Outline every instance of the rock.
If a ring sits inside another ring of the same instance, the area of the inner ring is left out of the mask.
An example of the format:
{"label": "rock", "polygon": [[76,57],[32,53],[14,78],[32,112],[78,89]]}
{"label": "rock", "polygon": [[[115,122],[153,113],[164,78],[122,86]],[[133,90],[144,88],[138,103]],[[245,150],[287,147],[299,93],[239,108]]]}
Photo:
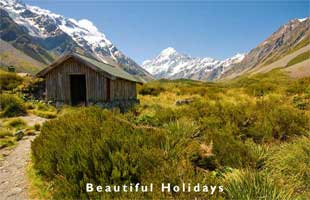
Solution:
{"label": "rock", "polygon": [[24,135],[24,131],[23,130],[19,130],[13,135],[15,136],[17,141],[21,140],[22,139]]}
{"label": "rock", "polygon": [[180,105],[189,104],[193,102],[193,100],[191,99],[180,99],[182,100],[177,100],[175,104],[179,106]]}

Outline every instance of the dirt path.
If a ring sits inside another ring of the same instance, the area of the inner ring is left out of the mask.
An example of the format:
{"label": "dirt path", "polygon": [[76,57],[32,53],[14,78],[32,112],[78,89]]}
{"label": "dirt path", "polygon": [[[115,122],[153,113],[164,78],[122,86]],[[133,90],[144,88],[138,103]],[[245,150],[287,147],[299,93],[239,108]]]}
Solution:
{"label": "dirt path", "polygon": [[[0,163],[0,200],[23,200],[28,199],[27,192],[27,180],[26,169],[27,165],[30,160],[31,141],[36,137],[34,136],[27,136],[18,142],[17,147],[4,153],[8,154]],[[21,118],[26,121],[29,126],[33,126],[36,122],[41,124],[46,120],[35,116],[27,116]]]}
{"label": "dirt path", "polygon": [[20,200],[27,199],[27,189],[26,166],[30,159],[30,150],[31,142],[36,136],[32,136],[30,137],[26,137],[20,141],[16,148],[4,159],[0,165],[0,199],[16,199]]}

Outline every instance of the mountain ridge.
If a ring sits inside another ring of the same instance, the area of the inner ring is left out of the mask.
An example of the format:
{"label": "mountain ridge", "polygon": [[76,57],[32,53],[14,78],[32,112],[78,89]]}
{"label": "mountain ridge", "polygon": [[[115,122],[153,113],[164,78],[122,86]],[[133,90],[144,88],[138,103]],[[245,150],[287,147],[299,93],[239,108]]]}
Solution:
{"label": "mountain ridge", "polygon": [[[21,47],[17,44],[21,37],[20,33],[26,38],[28,39],[28,43],[35,43],[36,46],[41,49],[41,52],[47,51],[51,54],[51,58],[47,59],[39,59],[39,61],[48,64],[61,55],[67,52],[74,51],[81,52],[86,55],[90,56],[102,62],[106,62],[107,58],[113,60],[118,64],[126,71],[134,75],[142,77],[144,79],[148,80],[153,79],[151,75],[137,64],[134,60],[123,54],[105,35],[96,28],[91,21],[85,19],[77,20],[71,18],[67,18],[63,16],[35,6],[28,5],[19,0],[0,0],[1,10],[2,15],[6,16],[7,27],[1,26],[1,39],[12,44],[18,49],[24,51]],[[9,38],[13,36],[17,36],[14,38]],[[13,27],[15,29],[7,29]],[[33,54],[29,56],[34,56]]]}
{"label": "mountain ridge", "polygon": [[168,47],[160,52],[158,56],[150,60],[147,60],[142,63],[142,67],[143,67],[157,78],[166,78],[170,79],[187,78],[198,80],[211,80],[215,79],[233,63],[241,62],[245,54],[238,53],[231,57],[224,60],[217,60],[209,57],[201,58],[192,57],[186,54],[181,53],[177,52],[174,48]]}
{"label": "mountain ridge", "polygon": [[310,18],[308,17],[301,19],[294,19],[290,20],[285,24],[281,26],[274,32],[268,37],[251,50],[245,57],[242,62],[236,64],[222,74],[220,78],[230,79],[239,76],[244,73],[255,68],[259,68],[270,64],[277,61],[285,56],[294,52],[301,48],[305,47],[310,45]]}

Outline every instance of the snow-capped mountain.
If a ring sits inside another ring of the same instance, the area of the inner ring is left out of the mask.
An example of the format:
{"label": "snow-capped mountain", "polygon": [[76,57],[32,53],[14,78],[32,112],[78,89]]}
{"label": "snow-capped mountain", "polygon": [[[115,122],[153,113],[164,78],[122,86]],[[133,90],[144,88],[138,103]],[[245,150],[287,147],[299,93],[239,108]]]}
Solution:
{"label": "snow-capped mountain", "polygon": [[203,58],[193,58],[185,54],[179,53],[173,47],[168,47],[161,52],[157,57],[151,60],[147,60],[143,62],[142,67],[152,74],[155,78],[163,78],[172,79],[185,78],[197,80],[213,80],[217,78],[226,70],[233,64],[243,61],[245,54],[237,54],[234,56],[225,60],[217,60],[209,57]]}
{"label": "snow-capped mountain", "polygon": [[[115,62],[121,65],[128,72],[135,75],[140,75],[150,79],[151,75],[141,68],[138,64],[118,50],[116,46],[101,32],[96,27],[92,22],[86,19],[77,20],[65,17],[61,15],[55,14],[47,10],[34,6],[27,5],[18,0],[0,0],[1,9],[5,11],[18,27],[19,32],[23,31],[27,33],[33,42],[37,44],[41,47],[49,51],[51,50],[57,56],[69,50],[81,49],[85,54],[90,54],[94,57],[104,62]],[[1,39],[11,42],[9,37],[8,39],[5,34]],[[1,26],[1,33],[5,33],[5,31]],[[9,28],[13,26],[11,25],[6,27]],[[53,43],[57,43],[59,45],[54,45]]]}

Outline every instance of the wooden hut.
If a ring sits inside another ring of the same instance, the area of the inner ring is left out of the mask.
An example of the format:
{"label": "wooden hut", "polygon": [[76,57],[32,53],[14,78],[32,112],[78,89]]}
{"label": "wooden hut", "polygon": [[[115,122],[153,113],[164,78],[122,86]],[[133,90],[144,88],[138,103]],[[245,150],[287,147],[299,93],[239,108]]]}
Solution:
{"label": "wooden hut", "polygon": [[123,70],[118,66],[107,63],[100,62],[94,59],[76,53],[72,53],[62,57],[52,64],[38,73],[37,76],[45,78],[46,90],[46,100],[54,102],[58,106],[65,104],[72,105],[98,105],[104,107],[116,107],[125,108],[131,106],[136,103],[138,103],[136,87],[136,83],[143,83],[136,78]]}

